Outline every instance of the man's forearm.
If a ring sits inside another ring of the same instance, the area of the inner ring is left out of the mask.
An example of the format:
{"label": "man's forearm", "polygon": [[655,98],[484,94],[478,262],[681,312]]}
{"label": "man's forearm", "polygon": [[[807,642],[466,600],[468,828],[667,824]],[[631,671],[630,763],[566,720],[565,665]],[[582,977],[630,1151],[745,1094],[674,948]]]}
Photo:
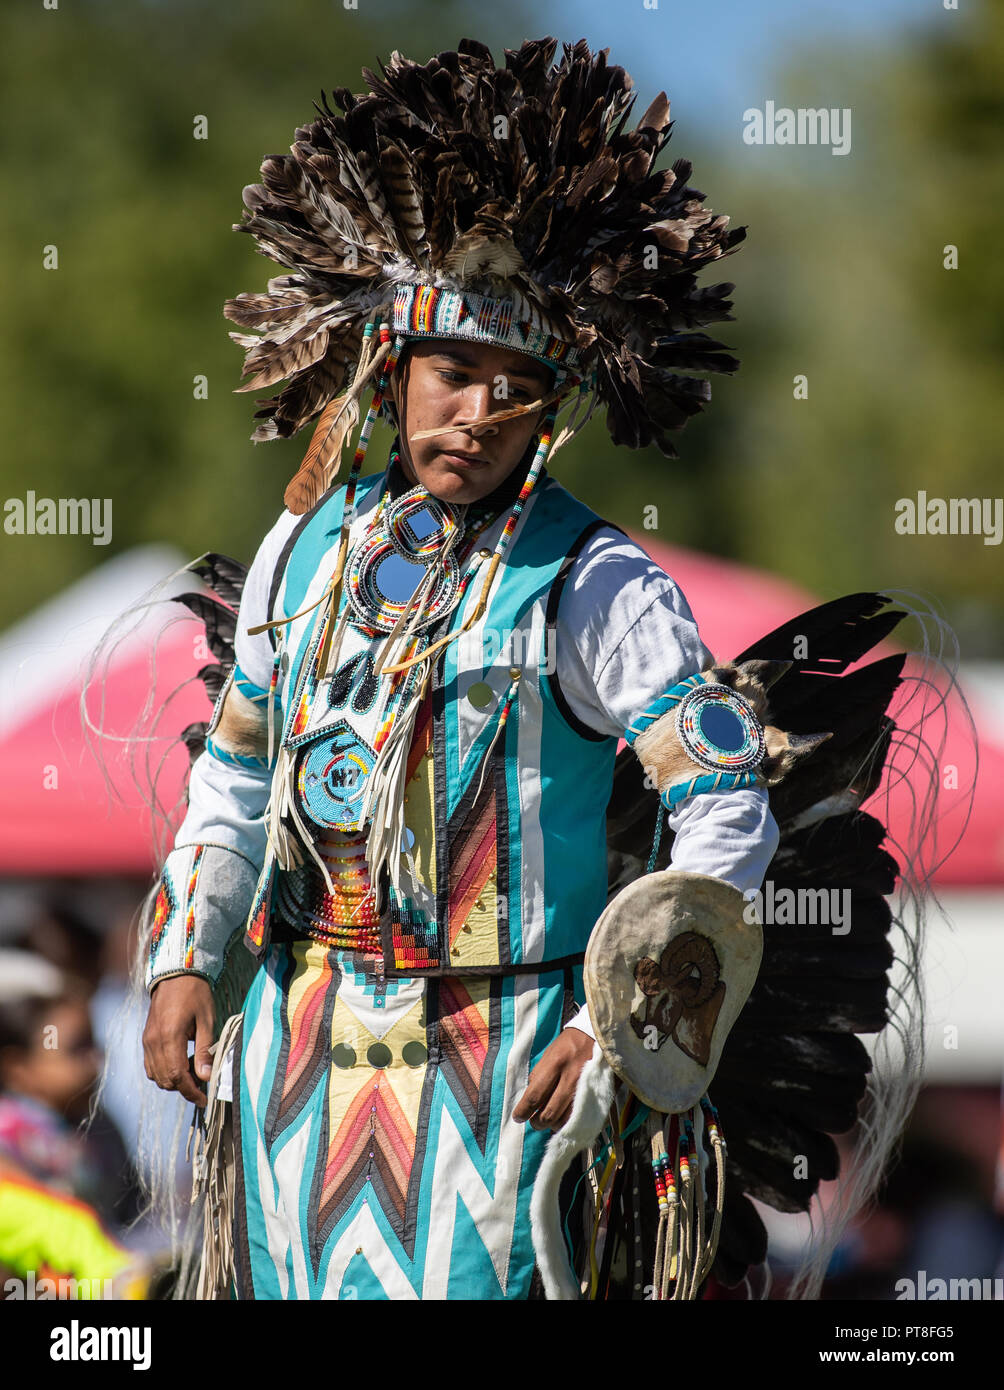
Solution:
{"label": "man's forearm", "polygon": [[194,763],[189,784],[189,808],[163,869],[155,907],[146,980],[148,991],[160,979],[181,973],[195,973],[216,984],[222,972],[229,943],[247,920],[265,855],[267,839],[264,814],[271,788],[266,712],[237,691],[230,680],[223,690],[208,730],[206,750]]}
{"label": "man's forearm", "polygon": [[165,861],[156,903],[146,978],[148,992],[162,978],[181,973],[196,973],[215,985],[222,972],[229,943],[247,919],[261,868],[233,849],[211,844],[195,844],[175,848]]}

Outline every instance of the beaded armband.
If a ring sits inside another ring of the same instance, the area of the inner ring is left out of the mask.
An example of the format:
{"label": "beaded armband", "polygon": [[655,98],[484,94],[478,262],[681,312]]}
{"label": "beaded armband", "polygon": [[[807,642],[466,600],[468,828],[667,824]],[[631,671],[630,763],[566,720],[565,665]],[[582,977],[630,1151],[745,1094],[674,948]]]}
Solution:
{"label": "beaded armband", "polygon": [[[214,758],[229,765],[248,768],[263,769],[273,766],[275,761],[276,733],[281,722],[281,701],[276,692],[277,664],[274,670],[270,689],[265,690],[249,680],[235,664],[220,692],[207,730],[205,750]],[[269,727],[270,719],[274,728],[270,750]]]}
{"label": "beaded armband", "polygon": [[163,868],[155,906],[145,982],[148,992],[159,978],[184,973],[197,973],[215,985],[220,977],[230,943],[241,936],[259,877],[259,869],[240,853],[218,845],[195,844],[176,848],[168,855]]}
{"label": "beaded armband", "polygon": [[670,809],[691,796],[705,791],[738,789],[763,782],[759,770],[766,756],[765,729],[752,702],[730,686],[711,679],[717,672],[695,673],[665,692],[634,720],[623,735],[655,781],[664,805]]}

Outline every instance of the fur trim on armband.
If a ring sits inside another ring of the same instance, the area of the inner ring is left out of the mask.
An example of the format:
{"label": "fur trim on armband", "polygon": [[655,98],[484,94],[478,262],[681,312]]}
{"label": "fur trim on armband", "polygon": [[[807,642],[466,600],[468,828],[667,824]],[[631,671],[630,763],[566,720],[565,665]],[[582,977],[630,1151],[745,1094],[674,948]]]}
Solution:
{"label": "fur trim on armband", "polygon": [[666,692],[634,719],[624,734],[669,809],[700,792],[777,785],[800,758],[805,757],[830,736],[829,732],[800,735],[787,732],[769,723],[768,688],[792,663],[754,660],[735,665],[726,663],[692,675]]}
{"label": "fur trim on armband", "polygon": [[238,668],[235,667],[230,673],[217,701],[206,735],[206,751],[219,760],[232,765],[268,768],[269,756],[268,709],[263,705],[248,698],[238,686]]}
{"label": "fur trim on armband", "polygon": [[564,1126],[551,1136],[534,1184],[531,1201],[531,1227],[535,1256],[548,1300],[577,1300],[580,1294],[568,1257],[562,1232],[558,1194],[562,1178],[575,1156],[594,1142],[606,1123],[614,1094],[616,1077],[595,1042],[592,1055],[580,1074],[571,1113]]}

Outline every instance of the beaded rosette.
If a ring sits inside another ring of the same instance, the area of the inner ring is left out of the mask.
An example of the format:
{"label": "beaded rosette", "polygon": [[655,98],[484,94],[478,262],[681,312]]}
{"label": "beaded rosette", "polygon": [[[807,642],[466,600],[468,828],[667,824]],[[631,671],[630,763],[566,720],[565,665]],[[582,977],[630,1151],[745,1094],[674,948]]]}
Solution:
{"label": "beaded rosette", "polygon": [[762,781],[761,768],[767,757],[766,736],[756,709],[749,699],[722,681],[708,681],[697,671],[661,695],[628,726],[623,735],[647,769],[653,768],[663,803],[669,810],[693,795],[702,791],[740,789]]}
{"label": "beaded rosette", "polygon": [[722,684],[704,683],[696,687],[681,700],[676,713],[676,730],[682,746],[691,758],[708,771],[738,773],[755,771],[763,761],[766,751],[763,728],[750,702],[741,694]]}
{"label": "beaded rosette", "polygon": [[375,761],[375,751],[346,723],[340,722],[333,731],[303,747],[297,760],[296,783],[302,809],[316,826],[327,829],[349,830],[358,828],[366,781]]}
{"label": "beaded rosette", "polygon": [[[382,509],[379,522],[355,548],[346,566],[345,585],[352,622],[381,633],[391,634],[409,608],[416,608],[414,620],[409,626],[412,631],[425,631],[451,610],[460,585],[460,568],[454,552],[461,529],[456,511],[450,505],[429,495],[423,487],[417,486]],[[420,604],[414,603],[419,590],[424,588]]]}

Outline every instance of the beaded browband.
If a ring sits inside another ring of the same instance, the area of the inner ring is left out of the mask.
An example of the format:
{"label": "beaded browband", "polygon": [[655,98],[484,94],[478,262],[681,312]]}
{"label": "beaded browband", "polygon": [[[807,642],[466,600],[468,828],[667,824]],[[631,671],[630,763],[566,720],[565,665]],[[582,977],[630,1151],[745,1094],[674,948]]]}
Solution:
{"label": "beaded browband", "polygon": [[489,343],[524,353],[551,366],[574,370],[579,364],[580,354],[573,344],[547,332],[519,312],[513,300],[492,298],[470,291],[460,291],[422,283],[401,285],[396,289],[393,306],[393,327],[395,332],[407,337],[447,338]]}

